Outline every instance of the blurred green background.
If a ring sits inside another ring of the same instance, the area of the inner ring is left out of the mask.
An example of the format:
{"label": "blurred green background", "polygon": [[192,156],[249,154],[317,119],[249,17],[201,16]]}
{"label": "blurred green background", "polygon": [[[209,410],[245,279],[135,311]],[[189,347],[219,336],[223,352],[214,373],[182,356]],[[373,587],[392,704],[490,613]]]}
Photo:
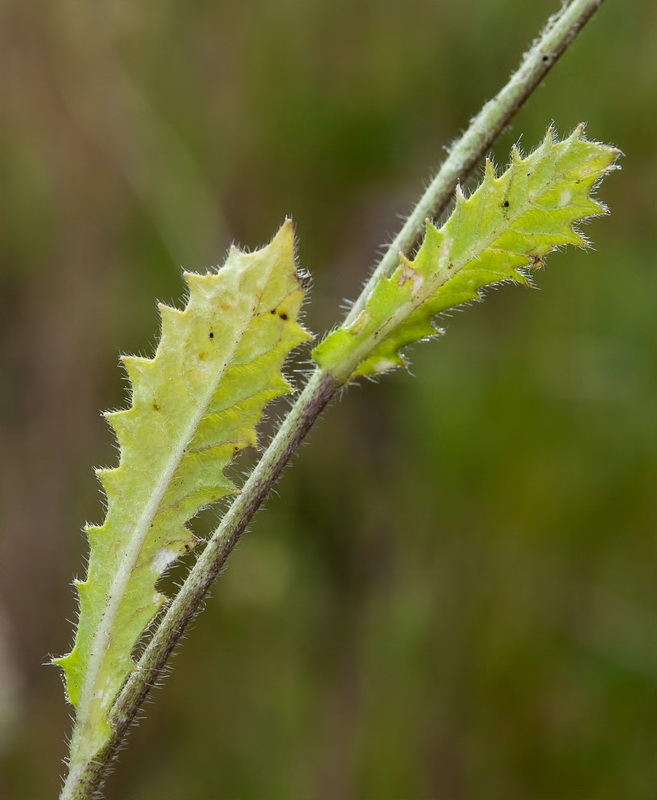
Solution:
{"label": "blurred green background", "polygon": [[[591,137],[614,143],[627,154],[600,192],[614,214],[587,226],[597,251],[556,254],[537,277],[540,291],[505,288],[452,320],[444,340],[414,349],[412,371],[353,389],[325,415],[234,555],[137,731],[108,786],[108,800],[538,800],[653,800],[657,797],[656,416],[656,5],[650,0],[609,0],[498,142],[494,156],[503,163],[513,141],[532,148],[552,120],[563,134],[585,119]],[[266,242],[287,214],[296,220],[301,264],[315,276],[306,324],[317,333],[331,325],[344,298],[354,298],[380,247],[393,234],[449,143],[502,84],[558,0],[253,0],[243,2],[8,0],[2,33],[2,269],[0,281],[2,488],[0,499],[0,793],[9,800],[55,798],[69,723],[58,673],[41,665],[70,644],[75,603],[69,580],[82,572],[86,548],[81,525],[102,517],[102,502],[91,466],[115,462],[115,446],[98,410],[126,403],[118,352],[150,353],[159,329],[154,298],[175,303],[183,293],[179,267],[204,269],[221,261],[231,240],[251,248]]]}

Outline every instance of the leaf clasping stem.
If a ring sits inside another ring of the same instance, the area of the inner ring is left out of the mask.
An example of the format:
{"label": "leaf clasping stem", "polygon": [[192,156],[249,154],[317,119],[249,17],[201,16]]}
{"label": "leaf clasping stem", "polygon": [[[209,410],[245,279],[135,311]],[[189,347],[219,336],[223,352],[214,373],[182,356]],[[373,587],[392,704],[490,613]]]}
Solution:
{"label": "leaf clasping stem", "polygon": [[[86,764],[79,765],[68,775],[59,800],[90,800],[97,797],[113,758],[150,689],[160,677],[167,660],[249,522],[271,490],[287,463],[323,410],[334,397],[345,381],[338,381],[328,372],[317,369],[310,378],[274,437],[191,570],[154,632],[141,657],[138,666],[125,683],[110,712],[109,719],[113,731],[112,740]],[[550,18],[543,32],[525,55],[520,66],[500,92],[482,108],[458,141],[377,266],[347,316],[344,325],[350,325],[364,307],[373,288],[381,277],[390,275],[396,269],[400,252],[408,254],[415,245],[427,218],[439,215],[446,207],[456,186],[480,159],[558,59],[562,55],[604,0],[573,0],[561,12]]]}
{"label": "leaf clasping stem", "polygon": [[109,720],[113,733],[112,738],[93,760],[72,770],[68,775],[59,800],[89,800],[97,795],[109,766],[128,729],[151,687],[156,683],[169,656],[201,604],[209,589],[241,535],[309,430],[340,387],[329,374],[316,371],[310,378],[273,439],[232,504],[168,608],[145,649],[134,672],[129,677],[111,709]]}

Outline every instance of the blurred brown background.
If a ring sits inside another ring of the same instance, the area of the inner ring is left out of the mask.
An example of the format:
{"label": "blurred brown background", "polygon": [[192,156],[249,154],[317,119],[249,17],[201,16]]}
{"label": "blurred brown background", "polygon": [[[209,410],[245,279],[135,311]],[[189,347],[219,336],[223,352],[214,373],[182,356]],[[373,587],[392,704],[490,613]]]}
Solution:
{"label": "blurred brown background", "polygon": [[[507,287],[452,320],[448,337],[412,352],[414,377],[399,373],[351,391],[324,418],[235,554],[109,783],[109,800],[347,799],[390,800],[655,800],[657,793],[657,639],[655,522],[656,76],[655,5],[651,0],[609,0],[503,136],[494,152],[501,163],[515,140],[532,148],[552,120],[563,134],[585,119],[590,136],[618,145],[627,155],[600,192],[614,214],[587,227],[597,251],[556,254],[538,277],[540,292]],[[301,264],[315,276],[306,323],[320,333],[333,323],[343,298],[354,298],[381,244],[389,239],[451,141],[509,73],[558,0],[434,0],[66,1],[8,0],[2,30],[2,173],[0,603],[0,780],[7,800],[55,798],[69,724],[58,673],[42,663],[69,646],[76,603],[68,581],[84,569],[83,522],[100,520],[103,507],[91,466],[115,462],[114,444],[97,411],[126,403],[118,352],[150,352],[158,331],[155,298],[174,303],[181,295],[180,267],[202,269],[221,261],[231,240],[251,248],[267,241],[286,214],[296,219]]]}

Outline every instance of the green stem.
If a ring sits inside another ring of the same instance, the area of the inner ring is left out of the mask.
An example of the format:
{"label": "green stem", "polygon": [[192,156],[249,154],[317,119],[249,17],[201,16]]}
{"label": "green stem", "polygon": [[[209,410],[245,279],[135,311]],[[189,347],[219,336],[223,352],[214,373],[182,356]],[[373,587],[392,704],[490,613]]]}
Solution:
{"label": "green stem", "polygon": [[[112,739],[89,763],[77,765],[70,771],[59,800],[89,800],[96,797],[116,752],[150,689],[161,676],[165,664],[235,545],[308,431],[341,386],[331,375],[318,370],[311,377],[270,444],[211,538],[157,627],[138,664],[114,703],[109,719],[113,732]],[[491,144],[604,0],[574,0],[561,13],[550,19],[543,33],[525,56],[520,67],[500,93],[485,105],[458,142],[377,267],[347,317],[348,324],[359,314],[376,282],[396,268],[400,251],[408,253],[416,242],[426,218],[440,213],[449,201],[456,185],[485,153]]]}
{"label": "green stem", "polygon": [[604,0],[574,0],[567,7],[549,19],[543,32],[524,56],[520,66],[500,92],[484,105],[460,139],[453,145],[447,158],[382,258],[346,317],[345,326],[353,322],[363,308],[372,290],[381,277],[391,275],[398,266],[400,253],[408,254],[421,236],[426,219],[440,215],[451,200],[457,184],[465,178],[473,167],[487,152],[492,144],[598,8]]}

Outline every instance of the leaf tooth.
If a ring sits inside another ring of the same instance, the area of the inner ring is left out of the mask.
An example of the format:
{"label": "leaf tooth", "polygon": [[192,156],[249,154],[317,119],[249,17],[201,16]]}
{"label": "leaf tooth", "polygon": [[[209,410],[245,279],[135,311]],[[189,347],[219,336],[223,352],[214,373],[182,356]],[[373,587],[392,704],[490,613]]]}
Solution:
{"label": "leaf tooth", "polygon": [[190,297],[187,309],[199,300],[204,300],[217,295],[217,282],[220,278],[219,275],[210,273],[204,274],[185,271],[183,274],[183,278],[188,286]]}
{"label": "leaf tooth", "polygon": [[[59,657],[55,657],[51,658],[50,663],[56,666],[58,666],[67,671],[69,670],[69,666],[73,658],[73,654],[74,653],[70,652],[63,656]],[[76,704],[71,700],[69,695],[69,702],[74,705]]]}
{"label": "leaf tooth", "polygon": [[444,239],[444,234],[428,220],[425,223],[425,235],[421,245],[415,258],[409,263],[419,272],[426,277],[435,268],[436,254],[440,252],[440,247]]}
{"label": "leaf tooth", "polygon": [[523,163],[523,159],[518,147],[515,143],[511,150],[511,165],[517,167]]}
{"label": "leaf tooth", "polygon": [[258,255],[261,257],[273,257],[279,259],[284,263],[289,263],[294,271],[294,237],[295,235],[293,222],[289,217],[285,220],[269,243]]}
{"label": "leaf tooth", "polygon": [[151,369],[152,369],[155,363],[154,359],[140,356],[130,355],[120,355],[120,361],[126,370],[131,381],[133,374],[139,377],[147,373]]}
{"label": "leaf tooth", "polygon": [[116,496],[119,491],[122,468],[120,466],[113,468],[99,468],[95,470],[95,473],[102,485],[108,499],[112,496]]}
{"label": "leaf tooth", "polygon": [[488,189],[493,185],[497,178],[496,170],[490,158],[486,158],[484,172],[484,179],[481,187],[485,187]]}
{"label": "leaf tooth", "polygon": [[[77,579],[73,581],[74,588],[78,596],[79,608],[79,616],[81,620],[85,618],[89,611],[94,605],[96,598],[94,585],[88,576],[86,580],[82,581]],[[75,645],[73,649],[75,650]]]}
{"label": "leaf tooth", "polygon": [[121,355],[120,360],[128,376],[130,382],[133,404],[147,399],[152,393],[151,385],[154,381],[156,368],[155,360],[137,356]]}
{"label": "leaf tooth", "polygon": [[114,432],[120,447],[124,448],[126,444],[131,438],[134,426],[135,414],[134,406],[132,408],[123,410],[103,412],[103,415]]}
{"label": "leaf tooth", "polygon": [[167,350],[171,341],[177,342],[184,338],[184,330],[186,314],[188,314],[189,304],[184,311],[162,303],[158,303],[158,307],[161,317],[161,334],[156,356],[161,352]]}
{"label": "leaf tooth", "polygon": [[585,217],[603,215],[609,214],[609,208],[603,203],[593,198],[589,194],[586,204],[583,204],[585,212],[583,215]]}
{"label": "leaf tooth", "polygon": [[496,184],[496,188],[499,198],[503,200],[509,190],[509,188],[515,176],[515,171],[511,168],[507,168],[497,179]]}
{"label": "leaf tooth", "polygon": [[[172,315],[179,319],[183,317],[185,313],[185,311],[161,302],[157,302],[157,309],[161,315]],[[189,275],[189,273],[184,273],[184,275]]]}
{"label": "leaf tooth", "polygon": [[290,218],[286,217],[285,221],[276,232],[267,246],[265,250],[271,249],[277,251],[279,257],[283,255],[289,256],[289,260],[294,261],[294,224]]}
{"label": "leaf tooth", "polygon": [[273,238],[272,243],[278,240],[282,243],[287,250],[293,253],[294,240],[295,234],[294,222],[291,217],[286,217],[283,223]]}
{"label": "leaf tooth", "polygon": [[573,141],[580,140],[584,140],[586,133],[586,124],[583,122],[579,122],[575,127],[568,139]]}
{"label": "leaf tooth", "polygon": [[588,249],[591,245],[589,240],[578,230],[571,224],[569,227],[569,231],[572,237],[568,243],[580,247],[584,249]]}

